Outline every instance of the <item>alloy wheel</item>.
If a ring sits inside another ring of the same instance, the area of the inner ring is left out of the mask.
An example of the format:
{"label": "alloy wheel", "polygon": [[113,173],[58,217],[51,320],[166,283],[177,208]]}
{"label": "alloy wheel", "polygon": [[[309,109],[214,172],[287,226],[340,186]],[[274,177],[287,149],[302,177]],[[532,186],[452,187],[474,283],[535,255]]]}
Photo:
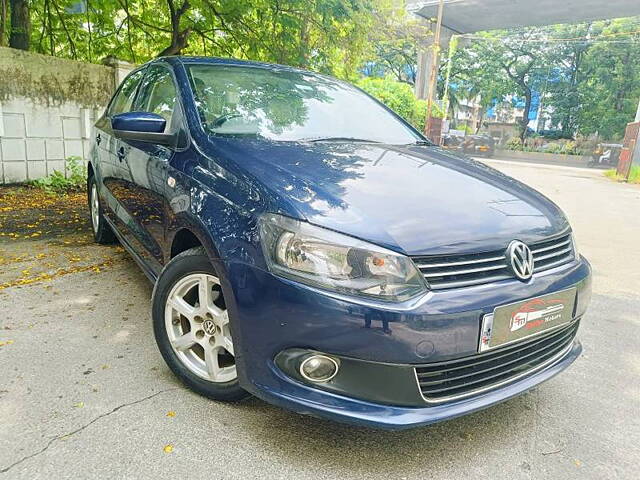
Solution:
{"label": "alloy wheel", "polygon": [[97,193],[97,188],[95,183],[92,183],[91,188],[91,215],[92,225],[94,232],[98,232],[100,219],[99,217],[100,213],[99,206],[99,201]]}
{"label": "alloy wheel", "polygon": [[222,383],[235,380],[237,376],[233,344],[229,327],[229,319],[221,289],[219,279],[213,275],[205,273],[193,273],[182,278],[174,285],[168,296],[165,309],[165,326],[170,344],[173,350],[184,366],[197,375],[211,382]]}

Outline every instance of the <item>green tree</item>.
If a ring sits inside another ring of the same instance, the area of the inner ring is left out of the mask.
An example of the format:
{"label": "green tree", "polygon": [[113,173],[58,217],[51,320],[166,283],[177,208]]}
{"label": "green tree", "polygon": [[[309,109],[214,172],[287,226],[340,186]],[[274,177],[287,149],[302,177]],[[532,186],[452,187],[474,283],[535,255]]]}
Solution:
{"label": "green tree", "polygon": [[407,13],[404,2],[390,1],[380,4],[375,14],[375,22],[368,36],[368,41],[373,47],[369,61],[375,69],[374,73],[383,76],[390,74],[398,81],[414,85],[416,80],[418,50],[427,48],[429,39],[434,34],[414,16]]}
{"label": "green tree", "polygon": [[552,124],[561,129],[564,136],[571,137],[577,133],[588,135],[597,133],[604,138],[613,139],[622,137],[626,123],[632,120],[640,95],[640,48],[639,17],[582,24],[520,29],[515,31],[494,32],[473,36],[468,47],[460,49],[453,58],[451,69],[451,82],[456,88],[449,88],[449,103],[454,104],[459,98],[471,98],[480,92],[484,107],[514,95],[525,100],[524,114],[520,123],[521,139],[524,139],[533,93],[541,93],[543,103],[551,113]]}
{"label": "green tree", "polygon": [[598,28],[591,23],[586,24],[566,25],[553,26],[549,30],[549,35],[554,39],[572,39],[565,42],[554,41],[555,64],[550,63],[547,68],[547,76],[542,87],[543,102],[548,106],[552,107],[551,119],[553,124],[561,127],[562,137],[569,138],[574,136],[578,127],[579,117],[584,99],[581,91],[584,83],[592,73],[590,69],[586,64],[591,43],[587,38],[592,35],[597,35]]}
{"label": "green tree", "polygon": [[370,47],[367,41],[367,35],[374,20],[373,7],[378,0],[142,0],[86,0],[81,5],[87,8],[73,8],[79,0],[32,0],[31,20],[33,24],[31,39],[33,50],[51,55],[96,62],[110,54],[124,60],[140,63],[157,56],[178,54],[228,56],[296,65],[351,78],[355,77],[363,57]]}
{"label": "green tree", "polygon": [[474,74],[478,76],[478,80],[471,80],[471,85],[479,81],[484,88],[475,85],[476,89],[488,91],[493,98],[502,98],[507,91],[524,99],[523,117],[518,121],[520,128],[520,138],[523,142],[526,135],[534,91],[538,91],[543,78],[540,74],[553,59],[554,51],[544,43],[546,33],[545,29],[533,27],[524,29],[513,35],[506,35],[504,31],[488,34],[481,40],[473,42],[471,48],[476,54]]}
{"label": "green tree", "polygon": [[623,137],[626,124],[632,121],[640,98],[640,35],[638,31],[638,18],[632,18],[601,22],[595,26],[600,29],[600,39],[592,44],[581,68],[584,79],[578,87],[581,105],[577,116],[579,133],[587,135],[597,133],[605,139],[619,139]]}
{"label": "green tree", "polygon": [[[405,119],[420,131],[424,131],[427,106],[425,100],[418,100],[415,96],[411,87],[406,83],[397,81],[391,78],[364,78],[356,82],[357,86],[376,98]],[[443,116],[441,111],[434,104],[433,116],[440,118]]]}

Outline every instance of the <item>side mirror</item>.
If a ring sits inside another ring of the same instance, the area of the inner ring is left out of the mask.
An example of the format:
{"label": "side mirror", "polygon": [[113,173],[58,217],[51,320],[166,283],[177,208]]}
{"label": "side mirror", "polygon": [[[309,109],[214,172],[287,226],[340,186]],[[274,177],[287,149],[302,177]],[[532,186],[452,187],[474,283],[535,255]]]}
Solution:
{"label": "side mirror", "polygon": [[141,141],[161,145],[174,145],[176,140],[176,134],[169,134],[163,133],[166,127],[166,120],[159,115],[153,113],[143,112],[127,112],[115,115],[111,119],[111,125],[115,137],[127,140]]}

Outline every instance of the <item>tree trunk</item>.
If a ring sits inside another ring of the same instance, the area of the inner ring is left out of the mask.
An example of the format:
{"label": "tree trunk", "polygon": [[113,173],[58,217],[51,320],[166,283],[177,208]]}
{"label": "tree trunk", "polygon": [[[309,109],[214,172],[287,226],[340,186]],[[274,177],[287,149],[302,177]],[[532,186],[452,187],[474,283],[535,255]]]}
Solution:
{"label": "tree trunk", "polygon": [[24,50],[29,50],[31,28],[29,6],[28,0],[9,0],[11,11],[11,25],[9,39],[9,46],[13,48]]}
{"label": "tree trunk", "polygon": [[190,33],[192,29],[188,28],[172,36],[172,40],[171,45],[166,48],[161,52],[159,53],[158,57],[174,55],[179,55],[183,49],[188,46],[187,40]]}
{"label": "tree trunk", "polygon": [[523,117],[520,123],[521,132],[520,133],[520,138],[523,144],[526,137],[529,120],[529,115],[531,107],[532,99],[532,94],[530,88],[525,85],[523,80],[523,82],[521,85],[525,92],[525,105],[523,113]]}
{"label": "tree trunk", "polygon": [[181,6],[177,10],[175,7],[172,0],[167,0],[167,2],[170,12],[172,33],[171,44],[158,55],[159,57],[173,55],[178,55],[187,45],[188,36],[191,32],[191,28],[187,28],[181,31],[180,28],[180,22],[182,17],[191,7],[189,0],[184,0]]}
{"label": "tree trunk", "polygon": [[7,21],[8,8],[7,7],[7,0],[0,0],[0,46],[5,46],[5,41]]}

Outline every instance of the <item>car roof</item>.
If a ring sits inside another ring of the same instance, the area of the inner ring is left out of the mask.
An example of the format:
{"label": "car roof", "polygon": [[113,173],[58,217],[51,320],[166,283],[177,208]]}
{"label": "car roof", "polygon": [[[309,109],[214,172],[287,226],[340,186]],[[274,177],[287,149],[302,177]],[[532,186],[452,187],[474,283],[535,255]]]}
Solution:
{"label": "car roof", "polygon": [[148,63],[153,63],[163,61],[173,65],[180,64],[186,65],[193,64],[205,64],[229,66],[244,66],[272,70],[276,69],[283,71],[288,71],[316,75],[323,75],[315,72],[290,66],[272,63],[254,61],[231,58],[200,56],[169,56],[165,57],[161,57]]}

